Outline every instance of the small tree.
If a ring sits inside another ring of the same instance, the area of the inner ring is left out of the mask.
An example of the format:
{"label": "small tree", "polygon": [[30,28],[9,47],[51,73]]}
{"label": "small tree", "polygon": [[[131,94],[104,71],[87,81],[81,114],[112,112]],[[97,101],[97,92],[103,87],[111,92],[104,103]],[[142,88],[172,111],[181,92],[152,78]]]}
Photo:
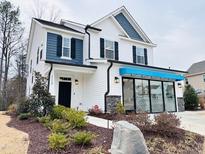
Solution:
{"label": "small tree", "polygon": [[54,100],[48,90],[47,80],[44,76],[43,78],[39,72],[35,72],[35,81],[34,85],[32,89],[33,90],[31,95],[30,98],[30,111],[32,115],[37,116],[44,116],[49,114],[47,113],[50,113],[54,104]]}
{"label": "small tree", "polygon": [[198,97],[194,89],[191,85],[186,85],[185,90],[183,95],[185,104],[185,109],[188,110],[192,110],[197,108],[198,106]]}

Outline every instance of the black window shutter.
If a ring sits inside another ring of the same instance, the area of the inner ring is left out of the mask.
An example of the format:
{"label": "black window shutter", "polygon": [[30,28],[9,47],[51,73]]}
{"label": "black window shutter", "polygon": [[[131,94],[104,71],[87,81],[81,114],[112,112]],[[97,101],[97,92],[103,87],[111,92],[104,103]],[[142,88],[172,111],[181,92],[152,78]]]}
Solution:
{"label": "black window shutter", "polygon": [[57,35],[57,56],[60,57],[62,56],[62,36],[61,35]]}
{"label": "black window shutter", "polygon": [[104,39],[102,38],[100,38],[100,57],[103,58],[104,58]]}
{"label": "black window shutter", "polygon": [[133,48],[133,63],[136,63],[136,46],[133,46],[132,50]]}
{"label": "black window shutter", "polygon": [[115,42],[115,60],[119,60],[119,53],[118,50],[119,52],[118,42]]}
{"label": "black window shutter", "polygon": [[43,50],[41,48],[40,55],[40,59],[42,59],[42,56],[43,52],[42,54]]}
{"label": "black window shutter", "polygon": [[145,65],[148,65],[148,61],[147,50],[148,49],[144,48],[144,53]]}
{"label": "black window shutter", "polygon": [[74,59],[75,59],[76,55],[76,39],[75,38],[71,38],[71,58]]}

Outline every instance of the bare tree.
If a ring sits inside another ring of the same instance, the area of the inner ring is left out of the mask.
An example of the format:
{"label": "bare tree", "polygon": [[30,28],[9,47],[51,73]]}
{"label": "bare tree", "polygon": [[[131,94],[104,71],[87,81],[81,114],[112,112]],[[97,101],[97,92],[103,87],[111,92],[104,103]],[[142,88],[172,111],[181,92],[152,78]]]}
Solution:
{"label": "bare tree", "polygon": [[4,110],[6,106],[8,102],[7,98],[8,98],[7,88],[8,76],[10,65],[11,59],[14,55],[18,53],[21,48],[20,43],[21,43],[24,30],[20,21],[19,20],[20,11],[19,8],[16,8],[8,1],[5,0],[0,3],[0,29],[1,33],[0,34],[1,50],[1,54],[0,71],[0,84],[2,93],[3,102],[3,106]]}
{"label": "bare tree", "polygon": [[52,5],[54,6],[49,6],[48,4],[41,2],[38,0],[34,0],[33,3],[34,1],[32,12],[32,16],[36,18],[50,20],[48,21],[57,22],[59,19],[60,13],[60,9],[56,8],[56,6]]}
{"label": "bare tree", "polygon": [[17,70],[16,68],[17,73],[16,77],[18,82],[17,83],[18,93],[18,97],[21,98],[25,96],[26,86],[26,79],[27,71],[26,58],[27,54],[26,51],[27,43],[22,43],[21,45],[21,49],[18,54],[17,54],[15,58],[16,60],[16,66]]}

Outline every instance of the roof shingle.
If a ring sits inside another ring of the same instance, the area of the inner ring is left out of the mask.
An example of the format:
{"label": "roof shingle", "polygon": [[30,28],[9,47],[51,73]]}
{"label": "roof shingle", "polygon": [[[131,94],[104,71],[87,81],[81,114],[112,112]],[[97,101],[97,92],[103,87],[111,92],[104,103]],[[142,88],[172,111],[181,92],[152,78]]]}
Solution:
{"label": "roof shingle", "polygon": [[189,73],[187,74],[193,74],[198,73],[205,72],[205,60],[203,61],[202,61],[192,64],[190,68],[188,70]]}
{"label": "roof shingle", "polygon": [[39,22],[44,25],[51,26],[53,27],[62,29],[74,32],[83,34],[83,33],[72,28],[65,26],[61,24],[59,24],[52,22],[40,19],[36,18],[33,19]]}

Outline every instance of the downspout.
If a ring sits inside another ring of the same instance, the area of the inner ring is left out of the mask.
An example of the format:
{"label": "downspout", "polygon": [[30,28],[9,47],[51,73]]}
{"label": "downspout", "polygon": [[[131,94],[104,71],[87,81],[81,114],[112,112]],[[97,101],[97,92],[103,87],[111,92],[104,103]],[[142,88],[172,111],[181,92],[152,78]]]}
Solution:
{"label": "downspout", "polygon": [[49,92],[50,84],[50,78],[53,67],[53,65],[54,64],[50,63],[51,65],[50,70],[48,76],[48,90]]}
{"label": "downspout", "polygon": [[87,33],[88,35],[88,59],[92,59],[90,55],[90,33],[87,31],[90,26],[88,24],[85,28],[86,35]]}
{"label": "downspout", "polygon": [[113,62],[110,62],[110,64],[107,70],[107,90],[105,94],[104,95],[104,103],[105,101],[104,106],[104,110],[106,114],[107,111],[107,105],[106,107],[107,103],[107,102],[106,98],[110,91],[110,70],[113,65]]}

